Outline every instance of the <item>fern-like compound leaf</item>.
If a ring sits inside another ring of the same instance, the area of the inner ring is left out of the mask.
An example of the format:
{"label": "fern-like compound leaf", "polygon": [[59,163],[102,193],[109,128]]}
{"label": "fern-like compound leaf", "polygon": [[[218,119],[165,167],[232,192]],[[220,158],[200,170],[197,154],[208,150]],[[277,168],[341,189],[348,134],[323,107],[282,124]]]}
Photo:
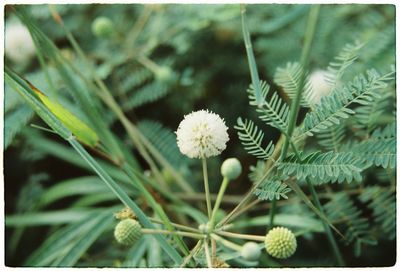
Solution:
{"label": "fern-like compound leaf", "polygon": [[287,131],[288,120],[289,114],[289,107],[279,96],[275,91],[269,99],[267,99],[268,92],[269,94],[270,86],[264,81],[260,81],[262,97],[263,101],[261,105],[257,102],[254,89],[251,84],[247,91],[249,95],[250,105],[256,106],[256,111],[260,114],[260,118],[269,125],[274,127],[278,129],[284,133]]}
{"label": "fern-like compound leaf", "polygon": [[275,176],[275,179],[274,177],[270,180],[268,180],[264,182],[255,190],[254,194],[261,200],[274,200],[274,199],[278,200],[282,198],[284,199],[288,199],[287,193],[288,194],[291,190],[291,189],[288,185],[281,181],[279,176]]}
{"label": "fern-like compound leaf", "polygon": [[355,109],[354,128],[357,129],[356,135],[361,137],[365,137],[369,136],[372,131],[380,124],[382,124],[382,121],[395,121],[395,115],[390,113],[390,109],[394,109],[393,108],[392,104],[395,99],[394,91],[388,91],[388,89],[381,89],[380,91],[381,97],[373,100],[370,104],[366,105],[360,106]]}
{"label": "fern-like compound leaf", "polygon": [[348,243],[354,243],[354,251],[356,256],[360,256],[362,249],[362,245],[376,245],[377,242],[371,233],[370,226],[368,219],[362,216],[362,211],[358,209],[350,198],[345,192],[334,194],[334,195],[330,202],[325,205],[324,208],[329,219],[334,222],[337,221],[342,221],[341,223],[345,224],[346,230],[345,236]]}
{"label": "fern-like compound leaf", "polygon": [[[291,63],[293,62],[288,62],[284,68],[277,68],[276,72],[274,76],[274,82],[281,87],[291,100],[293,100],[299,88],[300,83],[300,79],[303,69],[301,65],[297,62]],[[300,101],[300,105],[304,107],[311,107],[306,97],[312,95],[312,88],[310,83],[307,79],[305,86],[303,87],[301,100]]]}
{"label": "fern-like compound leaf", "polygon": [[244,147],[248,152],[248,153],[253,155],[259,159],[266,160],[271,157],[275,147],[272,141],[264,148],[262,146],[262,141],[265,134],[260,130],[258,128],[252,121],[248,120],[243,120],[239,117],[237,121],[237,125],[235,127],[238,131],[238,135],[241,142]]}
{"label": "fern-like compound leaf", "polygon": [[313,184],[321,184],[331,182],[337,182],[341,183],[345,180],[350,183],[354,180],[360,182],[362,179],[361,172],[363,169],[363,165],[362,160],[356,158],[351,152],[341,153],[334,153],[333,151],[325,153],[322,153],[318,151],[307,155],[302,154],[300,159],[294,154],[289,155],[286,159],[278,163],[278,170],[280,170],[283,175],[294,176],[298,179],[301,180],[309,179]]}
{"label": "fern-like compound leaf", "polygon": [[386,237],[390,240],[393,240],[396,236],[396,201],[395,192],[385,188],[377,186],[372,186],[364,189],[364,191],[360,194],[359,198],[363,203],[368,203],[368,207],[373,210],[373,215],[375,223],[377,223],[382,231],[384,232]]}
{"label": "fern-like compound leaf", "polygon": [[374,130],[370,138],[359,143],[353,144],[352,148],[356,155],[364,159],[369,163],[386,168],[395,168],[396,164],[396,123],[394,122],[381,129],[379,128]]}
{"label": "fern-like compound leaf", "polygon": [[346,44],[340,52],[334,59],[334,61],[330,62],[328,68],[327,67],[328,73],[326,77],[326,81],[334,87],[339,83],[346,69],[353,63],[357,60],[359,51],[363,46],[363,44],[357,41],[353,44]]}
{"label": "fern-like compound leaf", "polygon": [[158,83],[157,81],[153,81],[152,83],[147,84],[133,93],[132,95],[122,106],[125,111],[133,109],[149,103],[154,102],[162,98],[168,94],[169,89],[163,84]]}
{"label": "fern-like compound leaf", "polygon": [[366,77],[362,74],[358,75],[353,81],[342,88],[337,88],[328,96],[322,98],[320,104],[315,109],[307,114],[304,120],[304,124],[302,128],[302,132],[293,140],[296,141],[306,135],[311,136],[315,133],[326,129],[331,126],[339,124],[341,119],[345,119],[356,112],[349,108],[349,106],[354,103],[364,105],[370,104],[374,99],[381,97],[377,90],[387,87],[387,83],[393,79],[392,72],[382,75],[380,75],[376,70],[369,70]]}
{"label": "fern-like compound leaf", "polygon": [[345,124],[341,123],[335,127],[331,126],[326,129],[318,132],[316,134],[318,140],[318,144],[324,148],[325,149],[329,151],[339,152],[341,148],[343,142],[345,138],[345,131],[346,133]]}

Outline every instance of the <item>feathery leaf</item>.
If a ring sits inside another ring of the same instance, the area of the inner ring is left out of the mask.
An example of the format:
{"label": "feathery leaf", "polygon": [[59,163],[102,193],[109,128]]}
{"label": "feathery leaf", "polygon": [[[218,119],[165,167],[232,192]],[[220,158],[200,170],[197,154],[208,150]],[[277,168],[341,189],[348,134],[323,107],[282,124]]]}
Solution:
{"label": "feathery leaf", "polygon": [[278,129],[282,132],[285,133],[287,129],[287,125],[289,114],[289,106],[285,103],[283,101],[276,92],[273,93],[269,100],[267,100],[267,96],[271,87],[264,81],[260,81],[261,83],[261,87],[262,99],[263,101],[260,106],[256,100],[255,91],[252,83],[247,91],[249,95],[250,105],[256,106],[256,111],[261,114],[260,118],[268,124]]}
{"label": "feathery leaf", "polygon": [[239,117],[237,120],[237,124],[234,128],[238,130],[238,135],[241,142],[244,147],[248,152],[248,153],[253,155],[259,159],[265,160],[269,158],[272,154],[274,150],[274,145],[272,141],[268,144],[266,148],[262,148],[262,141],[265,134],[260,130],[258,128],[251,120],[243,120]]}

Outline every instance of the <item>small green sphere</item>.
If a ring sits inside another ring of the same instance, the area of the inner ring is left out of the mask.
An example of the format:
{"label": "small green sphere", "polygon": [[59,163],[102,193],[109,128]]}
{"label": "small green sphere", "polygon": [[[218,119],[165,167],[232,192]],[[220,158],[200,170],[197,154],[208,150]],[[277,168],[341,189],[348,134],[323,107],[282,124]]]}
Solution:
{"label": "small green sphere", "polygon": [[171,83],[175,80],[175,76],[176,76],[174,72],[170,67],[166,66],[162,66],[156,71],[155,75],[157,80],[166,83]]}
{"label": "small green sphere", "polygon": [[242,171],[242,167],[240,161],[236,158],[227,158],[223,163],[221,167],[221,173],[224,177],[229,179],[230,180],[236,179],[241,173]]}
{"label": "small green sphere", "polygon": [[116,239],[118,243],[128,246],[132,246],[133,245],[141,238],[142,234],[141,229],[141,225],[136,220],[132,219],[125,219],[121,221],[120,221],[115,228],[114,233],[115,239]]}
{"label": "small green sphere", "polygon": [[108,37],[112,34],[114,30],[114,26],[112,21],[108,18],[106,17],[97,17],[93,22],[91,26],[92,32],[95,36],[103,38]]}
{"label": "small green sphere", "polygon": [[257,243],[253,242],[246,242],[242,247],[240,254],[245,260],[252,261],[256,261],[259,259],[261,252],[259,248]]}
{"label": "small green sphere", "polygon": [[268,232],[265,239],[265,246],[267,253],[276,258],[280,259],[284,259],[288,258],[294,254],[296,250],[297,246],[297,242],[295,236],[292,231],[286,228],[282,227],[275,227]]}

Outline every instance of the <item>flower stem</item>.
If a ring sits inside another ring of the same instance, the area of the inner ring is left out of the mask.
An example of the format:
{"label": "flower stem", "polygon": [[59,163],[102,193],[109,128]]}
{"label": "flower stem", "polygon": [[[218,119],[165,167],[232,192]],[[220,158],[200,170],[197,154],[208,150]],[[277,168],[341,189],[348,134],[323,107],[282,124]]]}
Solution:
{"label": "flower stem", "polygon": [[[339,249],[335,239],[334,238],[332,231],[328,224],[324,221],[322,219],[323,226],[324,228],[330,244],[333,251],[336,259],[339,266],[345,266],[345,263]],[[307,181],[308,186],[310,190],[314,201],[317,207],[322,214],[323,210],[317,194],[314,188],[311,183]]]}
{"label": "flower stem", "polygon": [[207,239],[204,243],[205,254],[206,256],[207,264],[208,268],[212,268],[211,254],[210,253],[208,245],[208,241]]}
{"label": "flower stem", "polygon": [[195,246],[190,252],[190,254],[186,257],[185,258],[181,265],[180,264],[180,268],[184,268],[201,247],[202,243],[203,245],[203,240],[199,240]]}
{"label": "flower stem", "polygon": [[203,172],[204,182],[205,191],[207,210],[209,220],[210,218],[211,220],[211,204],[209,188],[208,179],[207,164],[205,156],[204,158],[203,156],[202,161]]}
{"label": "flower stem", "polygon": [[143,234],[170,234],[183,236],[197,239],[201,239],[204,238],[204,235],[190,232],[176,231],[165,230],[157,229],[148,229],[146,228],[141,230]]}
{"label": "flower stem", "polygon": [[262,242],[265,240],[265,236],[251,235],[245,234],[241,234],[229,232],[223,231],[219,231],[215,233],[223,236],[235,238],[242,239],[250,240],[254,241],[258,241]]}
{"label": "flower stem", "polygon": [[[171,222],[171,225],[179,229],[196,233],[201,233],[201,231],[195,228],[194,228],[187,226]],[[153,218],[149,218],[150,221],[155,223],[164,225],[165,222],[162,221],[158,219]]]}
{"label": "flower stem", "polygon": [[276,210],[276,199],[275,197],[272,201],[271,205],[270,214],[270,226],[269,224],[270,229],[272,229],[274,224],[274,218]]}
{"label": "flower stem", "polygon": [[219,191],[217,197],[216,202],[215,202],[210,221],[210,225],[212,229],[214,226],[215,220],[215,216],[218,210],[224,194],[226,189],[229,182],[229,179],[225,177],[224,177]]}
{"label": "flower stem", "polygon": [[238,251],[240,252],[242,248],[241,246],[227,240],[215,234],[211,234],[211,236],[212,238],[226,247],[227,247],[233,250]]}
{"label": "flower stem", "polygon": [[224,225],[230,221],[233,215],[237,213],[242,207],[243,205],[247,203],[247,202],[253,195],[253,193],[256,189],[263,181],[263,180],[267,178],[268,176],[272,171],[275,167],[275,165],[272,165],[264,175],[250,190],[246,195],[232,211],[221,221],[217,224],[217,227],[223,226]]}

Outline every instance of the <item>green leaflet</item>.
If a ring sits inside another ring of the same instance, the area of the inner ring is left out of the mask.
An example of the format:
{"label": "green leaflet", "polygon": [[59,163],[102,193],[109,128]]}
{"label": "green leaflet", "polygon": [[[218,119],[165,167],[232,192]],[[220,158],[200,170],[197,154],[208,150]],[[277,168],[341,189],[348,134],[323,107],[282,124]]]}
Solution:
{"label": "green leaflet", "polygon": [[249,99],[249,105],[256,106],[256,110],[260,115],[260,119],[267,123],[269,125],[279,129],[282,133],[286,133],[288,122],[289,114],[290,110],[288,105],[281,99],[277,92],[274,92],[271,97],[267,99],[270,89],[270,86],[264,81],[260,81],[260,85],[262,98],[262,103],[258,104],[256,96],[256,91],[252,83],[247,90]]}
{"label": "green leaflet", "polygon": [[351,153],[336,153],[332,152],[322,153],[318,151],[307,155],[301,154],[301,160],[294,154],[289,155],[286,159],[281,162],[278,162],[278,169],[285,175],[292,176],[296,176],[297,179],[302,180],[309,179],[314,184],[318,184],[330,182],[337,182],[342,183],[345,179],[348,182],[355,180],[359,182],[362,180],[361,172],[364,166],[363,162]]}
{"label": "green leaflet", "polygon": [[264,148],[261,146],[264,135],[263,131],[258,129],[258,127],[250,120],[243,120],[239,117],[237,120],[237,124],[234,128],[238,131],[238,135],[241,142],[244,147],[248,152],[248,153],[253,155],[259,159],[266,160],[270,158],[274,151],[275,146],[272,141]]}
{"label": "green leaflet", "polygon": [[396,122],[388,125],[382,129],[378,129],[374,130],[370,138],[359,143],[354,144],[351,146],[355,154],[366,161],[368,163],[385,168],[395,168],[396,164]]}

